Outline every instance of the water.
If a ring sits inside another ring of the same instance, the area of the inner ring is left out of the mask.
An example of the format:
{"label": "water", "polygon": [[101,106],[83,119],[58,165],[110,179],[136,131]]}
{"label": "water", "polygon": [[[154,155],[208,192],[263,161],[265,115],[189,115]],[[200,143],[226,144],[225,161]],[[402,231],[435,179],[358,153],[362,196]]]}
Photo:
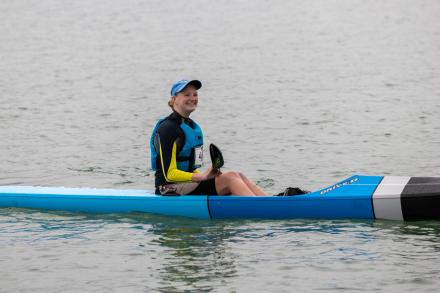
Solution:
{"label": "water", "polygon": [[[171,82],[182,77],[202,79],[199,108],[194,117],[203,127],[207,141],[218,144],[224,153],[227,169],[241,170],[272,194],[287,186],[298,185],[308,189],[323,187],[356,173],[374,175],[440,176],[439,151],[440,139],[440,5],[438,1],[372,0],[256,1],[139,1],[33,1],[17,0],[0,2],[0,185],[30,185],[153,189],[153,175],[148,169],[147,139],[157,118],[168,113],[167,101]],[[406,223],[341,221],[196,221],[139,215],[92,216],[9,209],[0,210],[0,292],[119,291],[139,292],[232,291],[337,291],[437,292],[439,225],[435,222]]]}
{"label": "water", "polygon": [[251,292],[292,292],[293,288],[300,292],[322,291],[413,292],[437,292],[440,270],[436,264],[440,249],[440,224],[436,222],[421,222],[413,223],[389,222],[292,220],[288,221],[203,221],[132,214],[127,216],[115,215],[99,216],[75,214],[31,212],[11,209],[1,211],[0,217],[2,250],[0,257],[2,264],[2,292],[20,291],[69,292],[85,291],[90,292],[189,292]]}

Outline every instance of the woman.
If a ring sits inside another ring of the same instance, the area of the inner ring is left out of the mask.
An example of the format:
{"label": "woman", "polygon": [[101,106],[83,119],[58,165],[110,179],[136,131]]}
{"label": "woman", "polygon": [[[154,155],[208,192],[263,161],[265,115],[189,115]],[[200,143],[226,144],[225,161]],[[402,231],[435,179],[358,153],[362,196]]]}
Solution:
{"label": "woman", "polygon": [[169,116],[158,121],[153,131],[150,142],[151,158],[152,169],[156,171],[155,176],[156,194],[183,194],[206,195],[266,195],[264,191],[245,177],[242,173],[234,172],[223,173],[210,167],[204,173],[197,170],[202,166],[203,152],[203,136],[200,126],[188,117],[196,110],[198,102],[198,90],[203,86],[199,80],[179,80],[171,86],[171,97],[168,103],[173,111]]}

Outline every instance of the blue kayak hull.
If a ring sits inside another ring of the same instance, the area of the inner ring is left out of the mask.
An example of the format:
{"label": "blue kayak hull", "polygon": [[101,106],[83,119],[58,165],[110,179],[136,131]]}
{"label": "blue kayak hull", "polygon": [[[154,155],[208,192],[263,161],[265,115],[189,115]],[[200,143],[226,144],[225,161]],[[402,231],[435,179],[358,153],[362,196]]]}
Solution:
{"label": "blue kayak hull", "polygon": [[344,218],[367,219],[374,219],[374,215],[372,201],[372,195],[382,178],[381,176],[354,176],[327,188],[310,193],[302,195],[279,197],[275,196],[263,197],[240,197],[222,196],[210,197],[209,204],[212,218],[267,218],[274,219],[297,218],[314,218],[337,219]]}
{"label": "blue kayak hull", "polygon": [[424,219],[440,219],[440,178],[431,178],[380,176],[363,176],[355,175],[331,186],[304,195],[288,196],[193,196],[189,195],[181,196],[158,196],[149,191],[141,190],[129,190],[78,188],[40,187],[10,186],[0,186],[0,207],[12,207],[75,212],[108,213],[144,212],[172,216],[180,216],[203,219],[221,219],[236,218],[249,219],[253,218],[264,219],[281,219],[304,218],[335,219],[349,218],[354,219],[384,219],[401,220]]}
{"label": "blue kayak hull", "polygon": [[210,219],[207,207],[207,196],[158,196],[148,191],[138,190],[91,189],[85,188],[33,187],[4,186],[0,188],[0,207],[12,207],[77,212],[100,213],[113,213],[142,212],[159,214],[173,216],[181,216],[205,219]]}

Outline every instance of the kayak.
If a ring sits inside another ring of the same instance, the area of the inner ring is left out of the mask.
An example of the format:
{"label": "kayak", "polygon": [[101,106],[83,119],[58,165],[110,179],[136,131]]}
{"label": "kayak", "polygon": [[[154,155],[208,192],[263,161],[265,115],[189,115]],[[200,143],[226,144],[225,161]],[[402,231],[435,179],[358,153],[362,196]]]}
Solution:
{"label": "kayak", "polygon": [[284,219],[305,218],[328,219],[376,219],[399,220],[440,220],[440,177],[371,176],[355,175],[333,185],[309,193],[292,196],[205,196],[195,195],[167,196],[155,195],[153,191],[129,189],[125,190],[117,189],[47,187],[23,186],[0,186],[0,208],[24,208],[76,212],[99,213],[115,213],[140,212],[172,216],[179,216],[203,219],[227,219],[231,218],[250,219]]}

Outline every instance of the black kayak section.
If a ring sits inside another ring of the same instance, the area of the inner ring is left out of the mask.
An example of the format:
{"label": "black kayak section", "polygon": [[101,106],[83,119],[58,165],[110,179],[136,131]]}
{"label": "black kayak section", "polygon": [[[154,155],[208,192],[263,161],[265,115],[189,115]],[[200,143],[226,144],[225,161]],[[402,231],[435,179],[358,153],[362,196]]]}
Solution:
{"label": "black kayak section", "polygon": [[402,211],[404,220],[420,220],[431,219],[440,220],[440,178],[436,177],[411,177],[401,194],[401,199]]}

